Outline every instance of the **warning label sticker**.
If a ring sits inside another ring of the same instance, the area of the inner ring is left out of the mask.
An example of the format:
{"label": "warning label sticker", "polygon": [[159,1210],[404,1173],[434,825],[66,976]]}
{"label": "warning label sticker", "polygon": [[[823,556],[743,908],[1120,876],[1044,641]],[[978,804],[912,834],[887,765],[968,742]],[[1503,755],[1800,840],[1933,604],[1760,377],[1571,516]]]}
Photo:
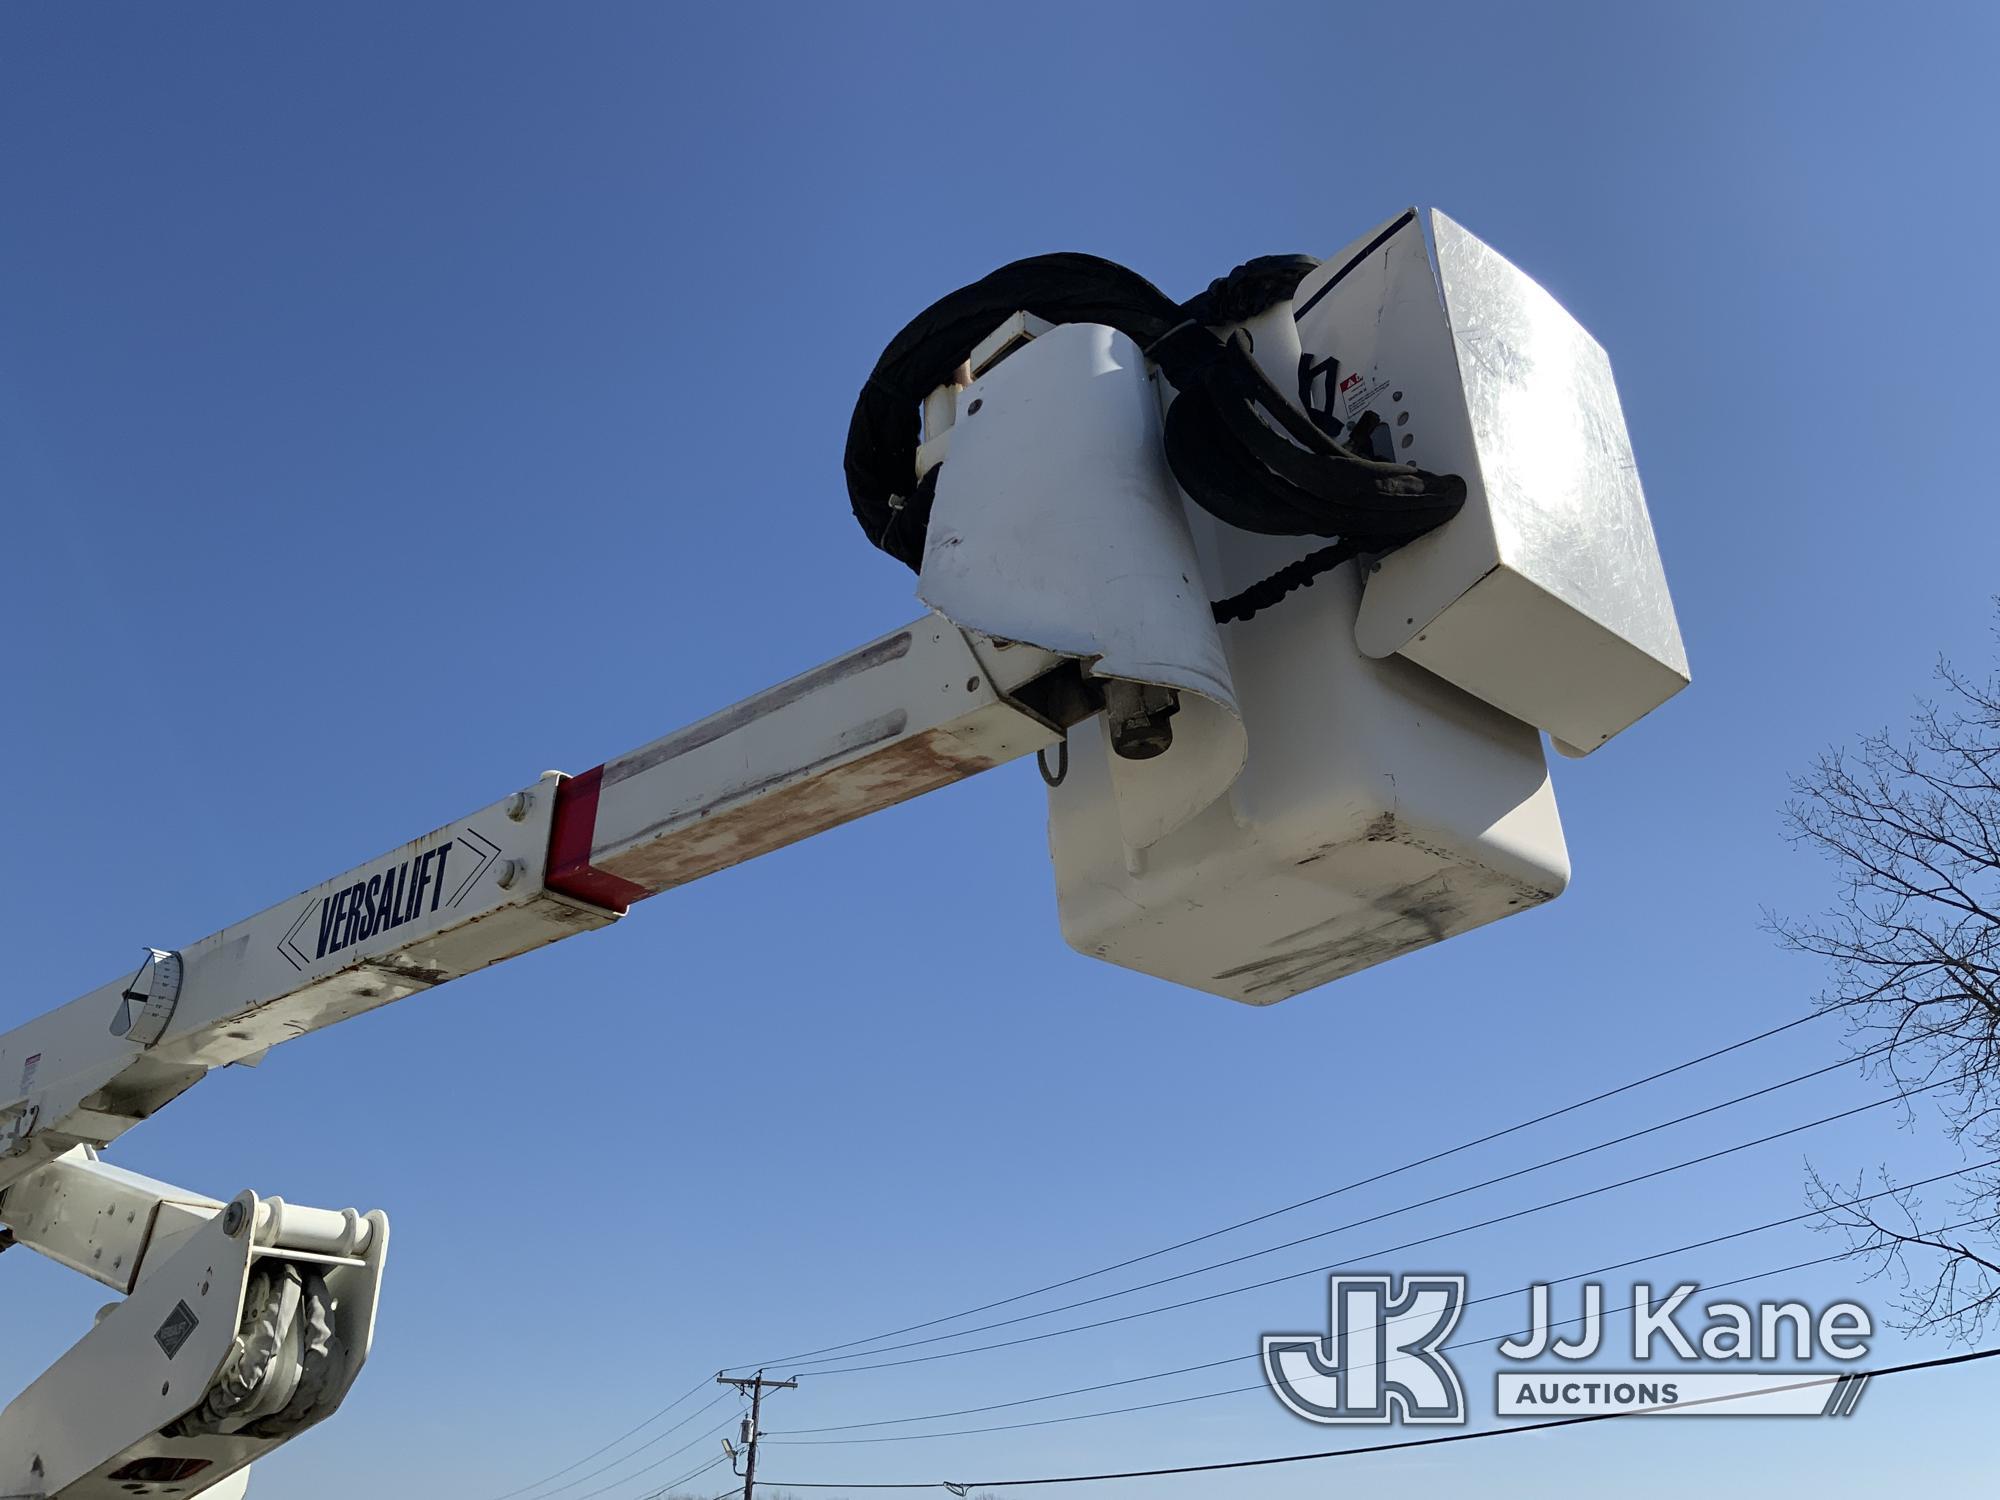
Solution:
{"label": "warning label sticker", "polygon": [[198,1327],[198,1318],[183,1300],[177,1302],[174,1308],[156,1331],[153,1337],[171,1361]]}
{"label": "warning label sticker", "polygon": [[1342,379],[1339,386],[1346,421],[1353,422],[1390,383],[1373,369],[1365,371],[1352,371]]}

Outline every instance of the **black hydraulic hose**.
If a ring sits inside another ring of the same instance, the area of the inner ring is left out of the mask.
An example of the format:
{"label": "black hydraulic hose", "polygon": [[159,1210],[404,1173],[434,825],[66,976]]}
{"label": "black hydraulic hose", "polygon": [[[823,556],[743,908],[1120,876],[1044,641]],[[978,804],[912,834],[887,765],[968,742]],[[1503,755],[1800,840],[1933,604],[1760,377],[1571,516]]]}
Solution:
{"label": "black hydraulic hose", "polygon": [[1242,321],[1289,297],[1318,263],[1304,256],[1264,256],[1240,266],[1187,303],[1178,304],[1130,269],[1094,256],[1065,252],[1016,261],[934,303],[892,338],[862,389],[850,425],[844,464],[852,507],[872,543],[914,569],[920,566],[937,473],[914,477],[921,401],[952,378],[975,344],[1012,313],[1024,310],[1050,323],[1088,322],[1109,325],[1130,338],[1156,362],[1177,393],[1166,423],[1166,455],[1177,481],[1193,500],[1228,525],[1263,534],[1336,537],[1354,550],[1387,551],[1421,535],[1454,516],[1466,497],[1462,478],[1360,457],[1301,415],[1256,366],[1241,335],[1222,339],[1209,326]]}

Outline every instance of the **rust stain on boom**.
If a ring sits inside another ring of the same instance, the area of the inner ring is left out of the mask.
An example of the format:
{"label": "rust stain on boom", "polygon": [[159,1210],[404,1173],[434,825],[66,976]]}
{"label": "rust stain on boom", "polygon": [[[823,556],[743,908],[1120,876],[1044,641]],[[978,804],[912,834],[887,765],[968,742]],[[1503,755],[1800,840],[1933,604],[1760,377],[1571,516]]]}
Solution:
{"label": "rust stain on boom", "polygon": [[[954,625],[935,617],[885,637],[615,760],[563,780],[556,797],[544,881],[547,888],[612,911],[1019,757],[1060,739],[1062,730],[994,682],[993,672]],[[1055,658],[1039,653],[1007,661],[1010,670],[1046,674]]]}
{"label": "rust stain on boom", "polygon": [[626,852],[601,859],[597,867],[657,894],[991,768],[1000,761],[947,732],[934,729],[915,734],[827,771],[816,766],[800,767],[765,785],[737,788],[654,832],[662,835]]}

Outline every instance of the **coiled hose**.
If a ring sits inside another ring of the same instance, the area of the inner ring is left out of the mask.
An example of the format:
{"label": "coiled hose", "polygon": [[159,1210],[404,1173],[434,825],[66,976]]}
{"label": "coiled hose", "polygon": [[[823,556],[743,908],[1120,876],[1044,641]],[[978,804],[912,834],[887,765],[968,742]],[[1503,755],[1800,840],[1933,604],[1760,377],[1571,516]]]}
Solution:
{"label": "coiled hose", "polygon": [[[1051,323],[1086,322],[1107,325],[1127,335],[1154,360],[1177,392],[1165,425],[1166,456],[1179,485],[1194,501],[1226,524],[1262,534],[1340,538],[1339,556],[1394,549],[1455,516],[1467,494],[1463,479],[1359,456],[1297,410],[1254,363],[1241,333],[1221,338],[1210,327],[1240,322],[1291,296],[1318,262],[1303,256],[1262,256],[1217,279],[1199,296],[1178,304],[1130,269],[1095,256],[1064,252],[1015,261],[933,303],[892,338],[863,386],[850,423],[844,465],[853,512],[874,546],[919,569],[938,473],[914,476],[921,401],[950,380],[979,340],[1020,309]],[[1230,618],[1249,617],[1239,604]]]}

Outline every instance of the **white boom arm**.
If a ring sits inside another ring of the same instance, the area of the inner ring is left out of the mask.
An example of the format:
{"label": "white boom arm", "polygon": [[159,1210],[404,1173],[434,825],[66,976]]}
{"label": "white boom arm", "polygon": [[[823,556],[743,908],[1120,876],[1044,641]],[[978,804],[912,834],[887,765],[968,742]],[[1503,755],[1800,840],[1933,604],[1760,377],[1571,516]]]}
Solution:
{"label": "white boom arm", "polygon": [[[533,785],[181,950],[150,949],[137,974],[116,980],[0,1037],[0,1217],[9,1237],[131,1295],[0,1416],[0,1494],[84,1500],[140,1493],[200,1493],[335,1408],[365,1355],[388,1230],[382,1215],[326,1214],[244,1194],[227,1206],[104,1166],[93,1153],[222,1065],[256,1062],[269,1047],[617,918],[631,903],[1052,744],[1086,708],[1062,657],[1025,645],[993,646],[935,614],[575,778],[549,772]],[[315,1295],[328,1300],[342,1369],[334,1375],[308,1361]],[[263,1342],[286,1345],[248,1381]]]}
{"label": "white boom arm", "polygon": [[0,1414],[0,1495],[106,1500],[138,1494],[242,1494],[249,1463],[337,1410],[368,1354],[388,1237],[384,1215],[305,1209],[245,1192],[225,1205],[110,1166],[81,1148],[37,1169],[8,1191],[7,1212],[17,1241],[131,1295],[106,1308],[91,1331]]}
{"label": "white boom arm", "polygon": [[221,1065],[254,1061],[272,1046],[615,919],[633,902],[1057,742],[1062,732],[1008,694],[1058,661],[1030,647],[976,647],[943,617],[934,615],[575,778],[556,774],[176,952],[153,949],[135,976],[122,977],[0,1037],[0,1189],[78,1145],[102,1147]]}

